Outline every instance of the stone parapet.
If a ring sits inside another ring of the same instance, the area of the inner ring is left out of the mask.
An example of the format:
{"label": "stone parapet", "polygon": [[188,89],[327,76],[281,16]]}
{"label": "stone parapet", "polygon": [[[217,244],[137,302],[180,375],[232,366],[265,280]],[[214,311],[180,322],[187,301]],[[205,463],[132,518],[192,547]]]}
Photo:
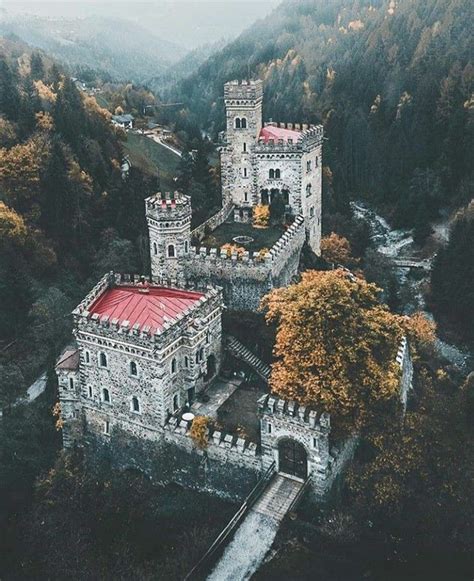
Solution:
{"label": "stone parapet", "polygon": [[309,126],[287,123],[271,123],[272,126],[293,130],[304,127],[307,127],[302,129],[300,138],[296,141],[292,139],[280,139],[276,140],[270,139],[267,141],[261,138],[258,140],[253,149],[256,154],[263,153],[272,153],[276,152],[289,153],[302,153],[313,149],[322,143],[324,132],[323,125]]}
{"label": "stone parapet", "polygon": [[242,99],[247,100],[255,100],[263,98],[263,82],[260,80],[234,80],[224,84],[224,100],[231,100]]}
{"label": "stone parapet", "polygon": [[299,404],[293,401],[288,401],[268,394],[261,397],[258,401],[258,409],[260,415],[291,418],[291,422],[306,428],[317,429],[322,432],[326,433],[330,433],[330,417],[328,413],[324,412],[321,413]]}

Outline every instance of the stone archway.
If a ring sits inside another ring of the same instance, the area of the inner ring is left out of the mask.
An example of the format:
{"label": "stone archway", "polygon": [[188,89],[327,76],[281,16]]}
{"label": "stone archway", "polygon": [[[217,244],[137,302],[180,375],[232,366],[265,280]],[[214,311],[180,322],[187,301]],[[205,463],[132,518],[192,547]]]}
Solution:
{"label": "stone archway", "polygon": [[278,469],[279,471],[299,478],[306,479],[308,471],[307,453],[304,446],[298,442],[290,438],[282,438],[278,443]]}

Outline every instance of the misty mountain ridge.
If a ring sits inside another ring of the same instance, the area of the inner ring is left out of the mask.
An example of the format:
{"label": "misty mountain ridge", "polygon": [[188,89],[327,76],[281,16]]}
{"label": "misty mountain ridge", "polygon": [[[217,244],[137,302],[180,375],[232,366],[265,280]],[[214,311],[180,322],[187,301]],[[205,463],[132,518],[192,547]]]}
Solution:
{"label": "misty mountain ridge", "polygon": [[113,17],[109,18],[94,16],[70,19],[62,18],[49,18],[26,15],[15,17],[3,15],[0,21],[0,35],[13,35],[33,46],[47,51],[50,55],[66,64],[73,71],[78,68],[89,68],[105,73],[115,80],[141,82],[159,73],[163,73],[169,66],[182,58],[187,53],[183,47],[160,38],[139,24]]}

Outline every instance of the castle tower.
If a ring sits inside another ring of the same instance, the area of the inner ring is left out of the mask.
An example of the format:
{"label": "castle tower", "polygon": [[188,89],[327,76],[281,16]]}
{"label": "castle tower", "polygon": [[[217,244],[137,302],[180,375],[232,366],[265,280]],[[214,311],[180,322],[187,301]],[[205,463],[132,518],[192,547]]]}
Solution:
{"label": "castle tower", "polygon": [[252,148],[262,128],[262,114],[263,84],[261,80],[253,81],[232,81],[224,84],[224,99],[226,110],[226,144],[221,151],[222,190],[224,203],[230,201],[239,208],[252,206],[252,200],[254,193],[254,179],[251,155]]}
{"label": "castle tower", "polygon": [[180,282],[184,281],[184,263],[190,252],[191,228],[191,206],[190,197],[180,193],[176,192],[163,194],[159,193],[146,199],[146,215],[149,233],[151,268],[152,281],[158,281],[162,278],[167,278]]}

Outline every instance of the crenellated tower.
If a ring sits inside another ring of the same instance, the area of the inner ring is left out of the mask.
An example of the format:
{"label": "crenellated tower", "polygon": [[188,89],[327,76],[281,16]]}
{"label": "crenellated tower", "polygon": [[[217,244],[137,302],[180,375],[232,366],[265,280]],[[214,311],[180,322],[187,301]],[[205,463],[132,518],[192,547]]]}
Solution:
{"label": "crenellated tower", "polygon": [[189,256],[191,236],[191,204],[190,197],[178,192],[164,194],[158,193],[146,199],[146,215],[149,233],[151,268],[152,280],[157,281],[166,278],[181,282],[185,279],[185,260]]}
{"label": "crenellated tower", "polygon": [[226,142],[221,151],[222,179],[222,191],[224,203],[230,199],[236,207],[251,207],[254,203],[254,170],[251,157],[253,147],[262,128],[262,116],[263,84],[261,80],[249,81],[232,81],[224,84],[224,99],[226,110]]}

